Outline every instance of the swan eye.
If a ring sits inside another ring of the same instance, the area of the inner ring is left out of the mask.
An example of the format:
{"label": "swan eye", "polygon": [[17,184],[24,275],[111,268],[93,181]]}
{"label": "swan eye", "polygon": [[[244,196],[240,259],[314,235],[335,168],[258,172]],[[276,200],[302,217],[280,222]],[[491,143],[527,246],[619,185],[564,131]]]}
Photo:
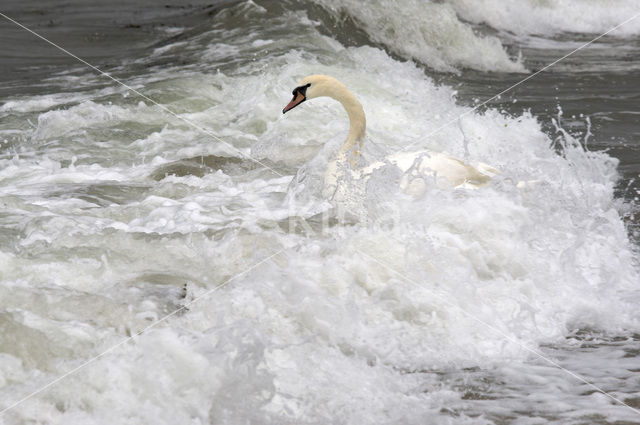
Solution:
{"label": "swan eye", "polygon": [[295,97],[297,93],[299,93],[306,97],[306,89],[312,85],[310,83],[306,84],[307,85],[296,87],[293,91],[292,93]]}

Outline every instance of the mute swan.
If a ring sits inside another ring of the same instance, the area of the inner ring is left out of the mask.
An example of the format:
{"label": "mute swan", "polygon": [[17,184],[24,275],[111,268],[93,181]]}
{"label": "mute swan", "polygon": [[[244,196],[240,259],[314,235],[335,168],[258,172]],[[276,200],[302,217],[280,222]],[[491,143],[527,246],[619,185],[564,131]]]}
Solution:
{"label": "mute swan", "polygon": [[417,197],[425,191],[431,181],[440,187],[454,187],[477,188],[486,184],[498,171],[485,164],[479,164],[477,168],[446,154],[423,150],[415,152],[401,152],[387,156],[384,160],[375,162],[365,167],[354,169],[364,139],[366,128],[366,120],[363,107],[350,90],[335,78],[325,75],[312,75],[304,78],[293,91],[293,99],[283,110],[283,114],[309,99],[327,96],[340,102],[348,114],[350,125],[348,137],[337,153],[336,158],[328,164],[325,174],[323,196],[338,201],[349,197],[348,188],[342,182],[347,180],[364,184],[375,170],[389,164],[395,165],[402,173],[400,187],[404,192]]}

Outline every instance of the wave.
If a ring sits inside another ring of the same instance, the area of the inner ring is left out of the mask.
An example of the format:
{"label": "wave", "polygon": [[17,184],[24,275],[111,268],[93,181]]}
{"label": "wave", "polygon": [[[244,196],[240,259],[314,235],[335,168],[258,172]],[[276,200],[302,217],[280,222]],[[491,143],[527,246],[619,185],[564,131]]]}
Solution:
{"label": "wave", "polygon": [[[533,348],[562,341],[575,328],[614,331],[639,328],[636,261],[614,196],[617,160],[604,153],[587,151],[567,132],[552,141],[532,114],[510,115],[492,108],[480,113],[458,103],[454,88],[435,84],[415,62],[397,60],[381,49],[367,46],[346,47],[324,35],[300,12],[275,16],[247,2],[229,12],[248,11],[256,16],[249,31],[223,32],[218,26],[156,52],[173,60],[196,57],[192,67],[144,67],[136,82],[151,97],[214,133],[241,151],[271,159],[283,177],[224,158],[238,154],[120,89],[107,92],[88,87],[14,100],[0,108],[0,136],[16,140],[0,157],[0,201],[3,206],[0,258],[3,274],[0,289],[0,325],[7,337],[0,341],[0,399],[12,402],[142,329],[146,331],[44,393],[27,400],[8,413],[7,423],[112,423],[119,417],[137,423],[426,423],[450,423],[454,419],[479,424],[517,412],[535,412],[542,403],[557,406],[554,416],[569,421],[598,413],[616,421],[628,418],[608,402],[584,395],[589,389],[553,375],[557,369],[529,363],[530,353],[504,336]],[[304,208],[284,202],[293,170],[305,167],[312,173],[327,149],[346,136],[346,114],[335,101],[315,98],[283,117],[281,111],[300,77],[315,73],[332,74],[351,88],[363,104],[369,122],[366,156],[390,153],[410,144],[492,164],[502,172],[489,187],[476,191],[430,189],[420,199],[408,199],[387,180],[373,178],[361,204],[385,227],[330,219],[322,230],[309,217],[307,233],[280,223],[305,214]],[[150,322],[205,293],[209,295],[155,328],[147,328]],[[633,385],[633,373],[619,365],[616,384]],[[539,179],[540,184],[521,192],[512,182]],[[583,364],[585,370],[597,370],[603,359],[594,357]],[[8,134],[17,119],[34,123]],[[499,328],[502,336],[463,312]],[[614,346],[608,358],[625,355]],[[258,260],[279,254],[250,271]],[[455,123],[425,137],[452,119]]]}
{"label": "wave", "polygon": [[[551,36],[563,33],[581,33],[600,34],[610,30],[640,12],[637,0],[629,0],[610,1],[605,0],[446,0],[447,4],[454,8],[457,13],[464,19],[474,23],[481,23],[486,24],[496,29],[519,35],[542,35]],[[629,37],[640,34],[640,16],[610,34],[619,37]]]}
{"label": "wave", "polygon": [[498,38],[489,35],[483,36],[479,34],[468,24],[459,19],[454,8],[447,4],[415,0],[397,0],[389,1],[375,0],[364,4],[357,0],[314,0],[314,2],[324,7],[338,17],[345,14],[353,19],[367,34],[371,40],[384,46],[391,52],[407,59],[413,59],[439,71],[454,72],[462,67],[483,71],[520,72],[526,71],[520,59],[511,57]]}

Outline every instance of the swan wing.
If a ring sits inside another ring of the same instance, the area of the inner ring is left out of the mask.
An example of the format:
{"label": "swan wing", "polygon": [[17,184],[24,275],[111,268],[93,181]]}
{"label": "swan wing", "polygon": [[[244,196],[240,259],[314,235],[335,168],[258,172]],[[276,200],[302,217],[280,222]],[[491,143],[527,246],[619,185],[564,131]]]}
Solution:
{"label": "swan wing", "polygon": [[443,188],[452,187],[479,188],[487,183],[499,171],[485,164],[479,164],[477,168],[473,166],[447,154],[425,150],[416,152],[399,152],[388,157],[388,161],[400,168],[404,174],[401,184],[404,191],[418,197],[426,188],[428,177],[433,178],[438,186]]}

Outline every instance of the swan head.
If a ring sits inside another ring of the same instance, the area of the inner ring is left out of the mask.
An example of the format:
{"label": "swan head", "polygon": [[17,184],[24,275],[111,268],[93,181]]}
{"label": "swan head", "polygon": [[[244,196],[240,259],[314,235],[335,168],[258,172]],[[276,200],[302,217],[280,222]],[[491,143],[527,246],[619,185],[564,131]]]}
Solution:
{"label": "swan head", "polygon": [[323,96],[336,97],[335,94],[336,90],[347,90],[339,81],[332,77],[325,75],[311,75],[302,79],[293,91],[293,97],[290,103],[283,109],[283,113],[285,113],[309,99]]}
{"label": "swan head", "polygon": [[359,148],[361,148],[366,129],[366,120],[364,111],[360,103],[353,94],[344,85],[334,78],[326,75],[311,75],[302,79],[298,85],[293,91],[293,98],[287,106],[283,109],[283,114],[307,100],[312,98],[326,96],[334,99],[341,103],[348,115],[350,123],[349,133],[346,141],[340,149],[339,154],[344,157],[349,151],[353,162],[359,154]]}

